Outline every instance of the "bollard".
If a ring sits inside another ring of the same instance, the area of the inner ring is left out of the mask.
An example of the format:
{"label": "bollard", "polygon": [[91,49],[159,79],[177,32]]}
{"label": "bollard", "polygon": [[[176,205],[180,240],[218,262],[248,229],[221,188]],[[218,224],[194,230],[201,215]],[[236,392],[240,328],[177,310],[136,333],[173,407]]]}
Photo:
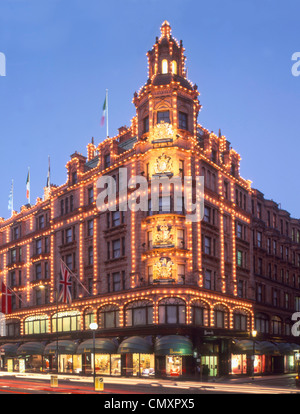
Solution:
{"label": "bollard", "polygon": [[104,385],[103,378],[101,377],[96,377],[95,380],[95,385],[94,383],[95,389],[95,391],[104,391]]}
{"label": "bollard", "polygon": [[56,375],[51,375],[50,379],[50,383],[51,387],[58,387],[58,376]]}

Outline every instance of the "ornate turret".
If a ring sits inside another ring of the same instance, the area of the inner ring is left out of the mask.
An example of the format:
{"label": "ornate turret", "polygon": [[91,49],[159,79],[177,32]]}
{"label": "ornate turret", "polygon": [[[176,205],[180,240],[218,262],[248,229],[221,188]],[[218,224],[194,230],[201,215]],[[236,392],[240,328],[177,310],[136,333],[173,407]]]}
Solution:
{"label": "ornate turret", "polygon": [[161,27],[161,36],[156,38],[156,42],[151,50],[147,52],[148,62],[148,82],[140,89],[139,93],[135,93],[133,101],[137,109],[138,129],[138,134],[139,138],[152,131],[155,126],[161,122],[170,123],[174,130],[181,129],[181,135],[187,136],[196,134],[196,126],[198,113],[200,109],[198,98],[199,93],[196,85],[194,85],[187,79],[186,74],[184,50],[182,43],[172,37],[170,24],[165,20]]}

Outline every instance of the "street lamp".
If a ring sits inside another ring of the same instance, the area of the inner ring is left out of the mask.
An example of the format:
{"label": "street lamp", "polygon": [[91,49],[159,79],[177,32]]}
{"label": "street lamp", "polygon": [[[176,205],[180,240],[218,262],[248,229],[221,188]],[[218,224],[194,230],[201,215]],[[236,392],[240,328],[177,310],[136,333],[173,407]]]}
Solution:
{"label": "street lamp", "polygon": [[252,362],[252,382],[254,379],[254,370],[255,354],[255,338],[257,334],[257,331],[255,330],[253,330],[251,334],[252,334],[253,341],[253,345]]}
{"label": "street lamp", "polygon": [[94,387],[95,385],[96,370],[95,365],[95,332],[98,328],[98,324],[96,323],[91,323],[89,326],[93,333],[93,373]]}

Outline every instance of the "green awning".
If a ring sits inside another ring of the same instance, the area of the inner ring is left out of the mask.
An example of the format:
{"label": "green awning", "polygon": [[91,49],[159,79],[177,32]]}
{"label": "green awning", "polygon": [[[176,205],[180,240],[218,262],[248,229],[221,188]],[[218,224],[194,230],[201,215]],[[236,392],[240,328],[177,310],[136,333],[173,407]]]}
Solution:
{"label": "green awning", "polygon": [[277,343],[277,342],[275,343],[281,355],[292,355],[293,353],[293,349],[292,344],[288,343]]}
{"label": "green awning", "polygon": [[175,335],[165,336],[157,339],[155,346],[155,354],[160,356],[165,355],[193,355],[193,345],[191,341],[187,338],[183,336]]}
{"label": "green awning", "polygon": [[[255,354],[260,355],[280,355],[280,353],[279,348],[275,345],[277,344],[267,341],[255,341]],[[232,354],[252,354],[253,352],[253,340],[247,339],[245,340],[236,340],[235,343],[232,348]]]}
{"label": "green awning", "polygon": [[[252,354],[253,352],[253,341],[251,340],[236,340],[236,341],[232,348],[232,354]],[[255,354],[262,354],[262,352],[260,344],[258,341],[255,341]]]}
{"label": "green awning", "polygon": [[[95,338],[95,353],[104,354],[113,354],[117,353],[117,347],[112,340],[108,339],[100,338]],[[93,353],[94,352],[94,348],[93,339],[90,339],[85,341],[78,345],[76,353],[79,354],[89,353]]]}
{"label": "green awning", "polygon": [[66,340],[59,340],[58,342],[56,341],[52,342],[47,345],[46,346],[44,350],[44,355],[52,355],[56,354],[57,348],[58,346],[58,353],[61,354],[76,354],[77,345],[75,342]]}
{"label": "green awning", "polygon": [[29,342],[21,345],[17,350],[17,354],[18,356],[33,355],[43,355],[44,353],[45,346],[41,343],[37,342]]}
{"label": "green awning", "polygon": [[260,341],[260,343],[262,354],[267,355],[280,355],[280,352],[278,348],[274,343],[267,341]]}
{"label": "green awning", "polygon": [[118,353],[123,354],[130,353],[151,354],[153,353],[153,348],[150,343],[149,343],[143,338],[138,336],[134,336],[126,339],[121,343],[118,349]]}
{"label": "green awning", "polygon": [[0,352],[2,355],[3,356],[9,357],[13,357],[17,355],[17,350],[19,346],[19,344],[7,343],[0,346]]}

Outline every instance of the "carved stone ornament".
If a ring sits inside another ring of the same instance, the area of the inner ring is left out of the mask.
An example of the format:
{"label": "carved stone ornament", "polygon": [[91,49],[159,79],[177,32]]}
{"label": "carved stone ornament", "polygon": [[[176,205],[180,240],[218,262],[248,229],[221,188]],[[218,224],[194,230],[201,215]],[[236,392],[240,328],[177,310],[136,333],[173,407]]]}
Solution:
{"label": "carved stone ornament", "polygon": [[172,174],[173,163],[171,157],[166,155],[167,154],[161,154],[156,160],[154,167],[155,174],[159,174],[157,175],[164,174]]}
{"label": "carved stone ornament", "polygon": [[172,225],[168,225],[165,221],[161,222],[158,222],[153,233],[153,247],[159,248],[164,247],[173,247],[174,245],[174,233],[172,227]]}
{"label": "carved stone ornament", "polygon": [[158,262],[155,263],[153,269],[153,279],[156,280],[161,280],[172,279],[172,272],[174,263],[172,261],[169,257],[161,257]]}
{"label": "carved stone ornament", "polygon": [[162,121],[154,127],[152,135],[152,143],[169,142],[171,142],[176,139],[176,133],[173,128],[172,124]]}

